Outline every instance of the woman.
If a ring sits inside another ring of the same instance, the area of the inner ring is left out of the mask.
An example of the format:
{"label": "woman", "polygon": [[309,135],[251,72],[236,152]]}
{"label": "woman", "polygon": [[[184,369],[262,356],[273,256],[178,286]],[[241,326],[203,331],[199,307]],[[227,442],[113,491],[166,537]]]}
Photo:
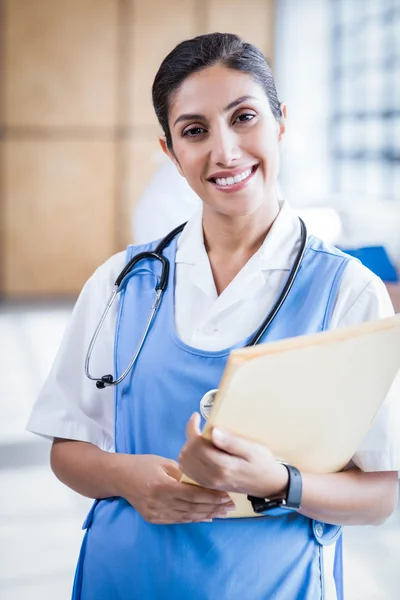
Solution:
{"label": "woman", "polygon": [[[228,519],[233,505],[227,493],[237,491],[260,498],[282,498],[288,494],[289,471],[263,447],[221,431],[213,431],[213,445],[200,437],[199,400],[207,390],[217,388],[231,348],[245,345],[264,319],[286,281],[299,250],[301,225],[287,203],[277,203],[276,184],[279,168],[279,143],[285,132],[286,107],[279,102],[272,74],[261,52],[232,34],[210,34],[180,43],[164,60],[153,83],[153,104],[164,133],[160,145],[203,202],[202,208],[162,251],[170,264],[169,285],[134,368],[115,389],[115,408],[112,387],[98,388],[84,376],[83,367],[88,345],[119,272],[135,254],[157,248],[157,242],[129,249],[105,262],[85,285],[52,371],[28,423],[31,431],[54,437],[50,463],[58,478],[77,492],[97,499],[86,521],[87,528],[75,580],[73,598],[85,600],[165,599],[248,599],[309,600],[342,597],[340,569],[336,568],[336,591],[333,579],[333,555],[342,525],[381,523],[391,514],[397,503],[397,482],[389,428],[394,399],[389,398],[346,472],[323,475],[302,474],[303,493],[299,510],[271,513],[260,519]],[[312,237],[308,241],[301,268],[281,310],[262,338],[262,342],[343,326],[393,314],[383,283],[359,263]],[[132,358],[147,322],[160,272],[158,261],[146,260],[134,267],[104,324],[90,366],[92,373],[110,373],[115,343],[114,377],[120,376]],[[205,487],[199,488],[179,483],[183,471]]]}

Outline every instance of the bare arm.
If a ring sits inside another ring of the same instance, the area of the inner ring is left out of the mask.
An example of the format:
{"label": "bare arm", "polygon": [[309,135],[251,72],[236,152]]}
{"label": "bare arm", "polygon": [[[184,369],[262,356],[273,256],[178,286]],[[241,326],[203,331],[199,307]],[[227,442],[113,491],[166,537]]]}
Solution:
{"label": "bare arm", "polygon": [[356,468],[344,472],[324,475],[303,474],[303,500],[300,512],[308,517],[328,523],[346,525],[381,525],[396,508],[398,499],[398,477],[397,472],[386,472],[366,473]]}
{"label": "bare arm", "polygon": [[[179,458],[182,469],[189,477],[208,488],[242,493],[260,497],[278,497],[284,495],[288,482],[287,469],[273,457],[272,453],[262,445],[234,436],[228,432],[214,429],[212,433],[212,444],[202,437],[199,428],[199,419],[194,415],[189,422],[187,429],[188,441],[182,450]],[[347,525],[382,524],[396,508],[398,497],[398,479],[397,472],[387,472],[367,473],[355,468],[347,471],[333,474],[314,474],[302,473],[303,485],[303,495],[300,513],[311,518],[332,524]]]}
{"label": "bare arm", "polygon": [[208,520],[218,516],[226,516],[227,512],[234,507],[228,495],[224,492],[204,489],[198,487],[180,483],[181,473],[177,463],[170,459],[153,455],[137,455],[108,453],[89,443],[70,440],[55,440],[51,452],[51,465],[55,474],[63,483],[84,496],[101,499],[117,496],[126,499],[147,521],[160,524],[183,523]]}
{"label": "bare arm", "polygon": [[51,451],[50,459],[52,470],[60,481],[80,494],[87,497],[101,499],[118,495],[118,463],[123,455],[117,455],[103,451],[93,444],[65,439],[55,439]]}

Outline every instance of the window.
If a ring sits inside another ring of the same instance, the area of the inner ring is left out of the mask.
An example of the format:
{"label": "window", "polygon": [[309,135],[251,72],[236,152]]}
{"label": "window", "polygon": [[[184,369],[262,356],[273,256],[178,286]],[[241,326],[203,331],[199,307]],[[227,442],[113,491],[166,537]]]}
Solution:
{"label": "window", "polygon": [[400,0],[331,0],[332,38],[332,62],[331,149],[333,174],[332,181],[335,192],[365,194],[389,199],[400,198]]}

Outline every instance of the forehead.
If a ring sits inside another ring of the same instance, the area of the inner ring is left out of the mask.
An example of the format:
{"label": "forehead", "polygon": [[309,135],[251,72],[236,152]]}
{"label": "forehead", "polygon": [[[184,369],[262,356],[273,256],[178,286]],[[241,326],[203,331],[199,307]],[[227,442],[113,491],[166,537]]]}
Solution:
{"label": "forehead", "polygon": [[222,111],[230,102],[243,96],[252,96],[260,103],[269,103],[263,87],[253,79],[251,74],[238,71],[219,65],[214,65],[189,76],[174,95],[170,107],[170,118],[173,120],[182,113],[197,113],[206,114],[212,110]]}

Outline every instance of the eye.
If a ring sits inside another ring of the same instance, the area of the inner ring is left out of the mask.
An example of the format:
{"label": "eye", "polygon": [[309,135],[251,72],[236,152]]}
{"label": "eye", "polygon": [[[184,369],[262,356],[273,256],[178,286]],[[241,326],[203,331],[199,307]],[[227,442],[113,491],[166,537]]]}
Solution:
{"label": "eye", "polygon": [[198,126],[193,126],[186,129],[182,132],[182,136],[192,138],[201,136],[202,134],[206,132],[206,131],[207,130],[202,127]]}
{"label": "eye", "polygon": [[243,123],[254,119],[256,115],[252,113],[243,113],[239,115],[238,115],[234,121],[235,122]]}

